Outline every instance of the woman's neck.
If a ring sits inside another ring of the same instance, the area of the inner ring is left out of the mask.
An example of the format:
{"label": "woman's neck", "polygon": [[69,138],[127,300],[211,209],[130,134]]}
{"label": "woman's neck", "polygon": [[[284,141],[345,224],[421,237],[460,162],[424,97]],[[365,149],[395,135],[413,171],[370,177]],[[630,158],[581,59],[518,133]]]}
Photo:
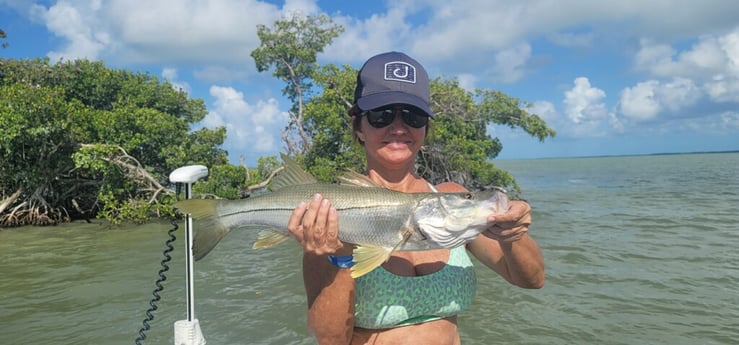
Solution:
{"label": "woman's neck", "polygon": [[389,189],[406,193],[428,192],[430,189],[426,181],[411,171],[406,170],[402,171],[391,171],[384,169],[382,170],[370,168],[367,171],[368,177],[376,183]]}

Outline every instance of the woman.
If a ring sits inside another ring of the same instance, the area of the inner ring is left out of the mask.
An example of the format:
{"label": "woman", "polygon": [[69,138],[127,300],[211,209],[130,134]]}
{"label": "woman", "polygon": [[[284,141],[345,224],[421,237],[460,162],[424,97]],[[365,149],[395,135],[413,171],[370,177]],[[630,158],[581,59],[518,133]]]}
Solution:
{"label": "woman", "polygon": [[[288,227],[304,248],[303,274],[308,302],[308,327],[319,344],[460,344],[456,315],[467,307],[475,292],[475,279],[467,251],[511,283],[524,288],[541,288],[544,282],[544,265],[539,247],[527,232],[531,221],[529,204],[513,200],[507,213],[489,217],[489,228],[464,248],[396,252],[382,266],[355,280],[350,276],[349,263],[353,247],[339,241],[340,219],[329,201],[316,194],[311,202],[299,204],[292,214]],[[433,186],[414,172],[414,163],[426,136],[429,120],[433,118],[429,105],[429,80],[424,68],[416,61],[402,53],[390,52],[371,57],[359,72],[355,94],[355,103],[351,111],[354,134],[364,148],[367,160],[366,175],[376,183],[390,189],[407,193],[432,192],[461,192],[466,190],[460,185],[448,182]]]}

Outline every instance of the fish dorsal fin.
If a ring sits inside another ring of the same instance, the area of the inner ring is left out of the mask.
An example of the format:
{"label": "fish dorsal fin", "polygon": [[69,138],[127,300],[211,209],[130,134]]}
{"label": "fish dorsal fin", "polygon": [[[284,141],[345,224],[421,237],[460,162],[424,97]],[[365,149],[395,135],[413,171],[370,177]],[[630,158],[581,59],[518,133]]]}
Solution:
{"label": "fish dorsal fin", "polygon": [[354,171],[348,171],[338,178],[341,185],[353,186],[364,187],[375,187],[386,188],[383,186],[378,184],[372,180],[367,176],[358,173]]}
{"label": "fish dorsal fin", "polygon": [[283,160],[285,169],[276,175],[272,183],[271,189],[276,190],[290,186],[310,184],[319,182],[314,177],[300,167],[296,161],[285,154],[281,154],[281,159]]}

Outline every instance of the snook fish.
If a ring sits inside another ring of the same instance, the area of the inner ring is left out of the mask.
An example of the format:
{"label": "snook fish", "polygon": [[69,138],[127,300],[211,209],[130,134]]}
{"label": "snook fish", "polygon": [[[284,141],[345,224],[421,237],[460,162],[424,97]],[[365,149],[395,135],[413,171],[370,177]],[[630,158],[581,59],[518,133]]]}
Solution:
{"label": "snook fish", "polygon": [[352,274],[355,278],[367,273],[383,263],[397,250],[421,250],[458,247],[472,240],[488,226],[487,219],[491,214],[502,213],[508,209],[508,198],[504,191],[495,189],[479,192],[457,193],[403,193],[387,189],[376,184],[364,175],[351,172],[341,177],[341,184],[330,184],[320,183],[289,157],[282,156],[286,168],[276,176],[272,185],[272,192],[240,200],[212,199],[191,199],[178,202],[175,207],[191,215],[198,222],[193,247],[194,256],[197,261],[206,255],[233,229],[244,227],[259,227],[263,229],[252,248],[265,248],[279,243],[291,237],[286,225],[291,213],[302,200],[308,202],[316,192],[329,200],[339,215],[339,240],[355,245]]}

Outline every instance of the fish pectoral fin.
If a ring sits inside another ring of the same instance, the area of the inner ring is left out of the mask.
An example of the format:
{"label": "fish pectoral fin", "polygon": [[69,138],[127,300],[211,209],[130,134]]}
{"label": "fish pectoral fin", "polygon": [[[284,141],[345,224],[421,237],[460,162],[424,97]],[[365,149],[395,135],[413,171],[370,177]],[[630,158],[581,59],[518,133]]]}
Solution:
{"label": "fish pectoral fin", "polygon": [[353,252],[353,260],[355,263],[351,270],[351,274],[352,278],[357,278],[368,273],[388,260],[391,254],[403,246],[409,239],[412,233],[412,229],[408,228],[402,233],[402,239],[393,248],[374,245],[364,244],[357,244]]}
{"label": "fish pectoral fin", "polygon": [[258,236],[258,238],[253,245],[253,249],[267,248],[281,243],[285,241],[291,237],[278,230],[269,228],[271,229],[261,231]]}
{"label": "fish pectoral fin", "polygon": [[390,256],[393,251],[393,248],[380,246],[369,244],[357,244],[353,252],[353,260],[355,264],[351,267],[351,275],[354,279],[368,273],[382,264],[389,259]]}

